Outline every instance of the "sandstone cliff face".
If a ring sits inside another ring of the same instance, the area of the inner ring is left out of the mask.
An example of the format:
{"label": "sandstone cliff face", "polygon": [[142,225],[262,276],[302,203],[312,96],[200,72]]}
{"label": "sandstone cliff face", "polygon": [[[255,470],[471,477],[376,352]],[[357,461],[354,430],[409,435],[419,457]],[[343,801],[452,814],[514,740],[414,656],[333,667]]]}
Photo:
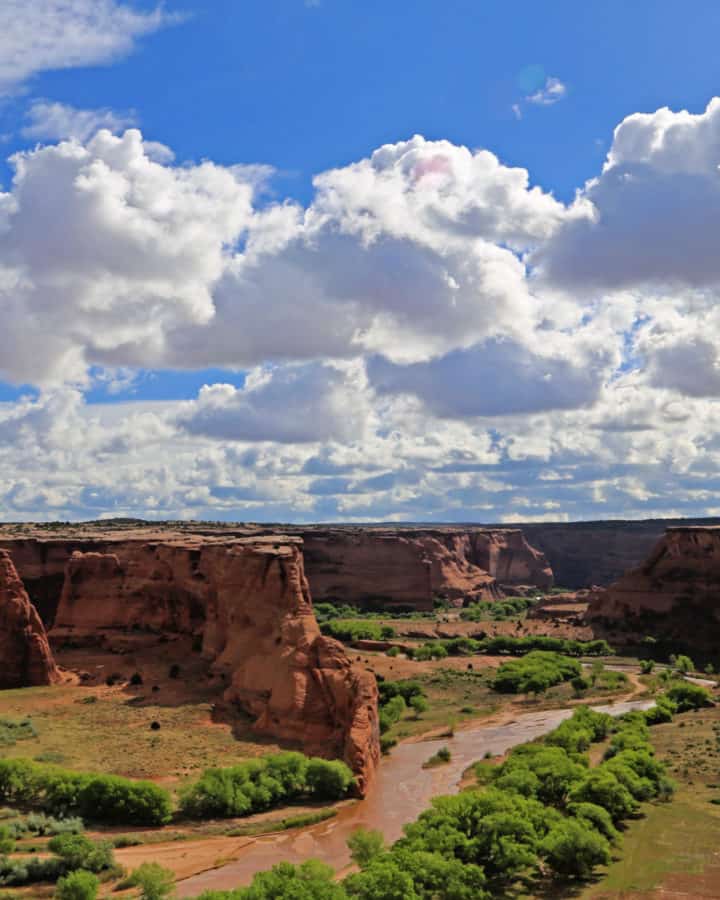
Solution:
{"label": "sandstone cliff face", "polygon": [[691,527],[669,528],[643,565],[628,572],[606,590],[596,590],[591,595],[586,618],[589,623],[607,627],[619,627],[630,634],[638,636],[650,634],[662,639],[684,642],[691,640],[696,647],[716,645],[720,634],[720,527]]}
{"label": "sandstone cliff face", "polygon": [[53,684],[60,679],[49,645],[45,629],[18,576],[9,554],[0,549],[0,689]]}
{"label": "sandstone cliff face", "polygon": [[399,607],[430,611],[436,597],[444,597],[457,604],[474,600],[492,600],[504,596],[499,584],[527,584],[548,588],[553,582],[552,572],[543,554],[528,545],[520,531],[512,529],[481,529],[465,528],[417,529],[401,528],[345,528],[300,530],[303,539],[306,568],[315,600],[333,600],[364,606],[384,608]]}
{"label": "sandstone cliff face", "polygon": [[67,563],[66,577],[52,632],[53,641],[112,641],[114,635],[136,629],[167,634],[184,633],[202,636],[202,652],[230,681],[225,696],[256,717],[255,728],[261,733],[301,743],[309,754],[342,756],[355,771],[361,792],[365,790],[379,761],[378,694],[374,676],[351,663],[341,645],[321,635],[315,618],[304,570],[300,541],[279,537],[221,540],[192,539],[160,541],[120,541],[106,545],[107,552],[74,553]]}

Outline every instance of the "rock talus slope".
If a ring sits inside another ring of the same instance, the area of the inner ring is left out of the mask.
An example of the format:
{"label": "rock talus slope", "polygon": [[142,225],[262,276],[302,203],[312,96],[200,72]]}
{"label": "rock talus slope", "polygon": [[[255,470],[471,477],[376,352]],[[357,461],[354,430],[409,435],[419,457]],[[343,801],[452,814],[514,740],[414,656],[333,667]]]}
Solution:
{"label": "rock talus slope", "polygon": [[592,592],[586,618],[589,623],[607,627],[618,627],[637,636],[648,634],[666,640],[693,643],[697,648],[716,645],[720,636],[720,527],[688,526],[669,528],[642,566],[626,573],[606,590]]}
{"label": "rock talus slope", "polygon": [[321,635],[314,613],[304,569],[300,541],[278,537],[229,540],[120,541],[101,552],[75,552],[68,561],[65,581],[51,634],[54,641],[77,643],[102,640],[111,643],[115,636],[131,630],[194,634],[202,639],[202,652],[230,683],[224,696],[256,717],[257,732],[301,743],[308,753],[343,757],[355,771],[361,793],[365,790],[379,761],[378,694],[374,676],[350,662],[342,645]]}
{"label": "rock talus slope", "polygon": [[0,549],[0,689],[53,684],[58,681],[60,676],[52,655],[43,623],[31,602],[17,573],[9,553]]}

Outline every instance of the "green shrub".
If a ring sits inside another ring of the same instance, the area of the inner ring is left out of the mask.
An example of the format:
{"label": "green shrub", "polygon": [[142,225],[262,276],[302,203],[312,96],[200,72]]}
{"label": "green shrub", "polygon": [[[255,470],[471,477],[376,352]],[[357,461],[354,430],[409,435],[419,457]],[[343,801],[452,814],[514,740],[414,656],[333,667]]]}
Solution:
{"label": "green shrub", "polygon": [[505,693],[542,693],[550,687],[580,675],[581,669],[580,663],[555,652],[539,651],[532,651],[519,659],[506,662],[499,667],[492,681],[493,690]]}
{"label": "green shrub", "polygon": [[99,888],[99,879],[91,872],[79,870],[70,873],[60,879],[57,884],[54,896],[60,900],[94,900],[97,896]]}
{"label": "green shrub", "polygon": [[710,694],[703,686],[694,684],[689,682],[679,682],[674,684],[667,690],[666,695],[669,700],[676,704],[678,713],[705,707],[712,706],[713,702]]}
{"label": "green shrub", "polygon": [[319,799],[339,799],[347,793],[353,782],[352,772],[343,762],[304,757],[302,753],[288,752],[244,762],[233,767],[206,769],[198,780],[181,791],[180,807],[184,815],[195,818],[244,816],[304,797]]}
{"label": "green shrub", "polygon": [[62,817],[76,815],[89,819],[110,824],[157,825],[166,823],[171,818],[171,802],[168,792],[151,782],[135,781],[117,776],[80,773],[19,758],[15,759],[0,759],[0,801],[15,805],[38,807],[49,814]]}
{"label": "green shrub", "polygon": [[610,861],[610,846],[606,838],[589,826],[588,822],[567,819],[554,826],[541,842],[540,852],[553,872],[564,877],[587,878],[597,865],[607,865]]}
{"label": "green shrub", "polygon": [[172,871],[164,868],[157,863],[149,862],[141,865],[131,873],[126,882],[128,886],[140,888],[139,900],[164,900],[174,895],[174,876]]}
{"label": "green shrub", "polygon": [[0,825],[0,855],[9,855],[15,850],[15,837],[12,829],[6,825]]}
{"label": "green shrub", "polygon": [[358,828],[350,837],[346,843],[351,853],[351,857],[356,864],[363,869],[384,851],[384,838],[382,832],[375,830],[370,830],[362,828]]}
{"label": "green shrub", "polygon": [[574,786],[569,795],[569,800],[573,803],[592,803],[602,807],[608,811],[614,822],[618,822],[634,814],[637,810],[638,806],[632,795],[612,772],[602,766],[587,773],[584,780]]}
{"label": "green shrub", "polygon": [[62,834],[54,836],[48,843],[48,849],[62,860],[67,870],[83,869],[93,872],[98,872],[111,868],[114,864],[113,849],[110,842],[93,842],[84,835],[80,834]]}
{"label": "green shrub", "polygon": [[402,695],[398,694],[390,699],[379,708],[379,726],[381,734],[386,733],[393,725],[399,721],[406,710],[406,704]]}
{"label": "green shrub", "polygon": [[338,800],[346,795],[354,781],[353,774],[346,764],[338,760],[331,761],[313,758],[308,765],[307,774],[307,784],[310,794],[315,798],[323,800]]}

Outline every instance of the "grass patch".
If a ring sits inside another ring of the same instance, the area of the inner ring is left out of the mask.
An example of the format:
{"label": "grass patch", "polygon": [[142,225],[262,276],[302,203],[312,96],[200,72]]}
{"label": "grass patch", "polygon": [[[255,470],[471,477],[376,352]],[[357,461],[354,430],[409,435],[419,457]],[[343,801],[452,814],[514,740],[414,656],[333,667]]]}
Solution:
{"label": "grass patch", "polygon": [[[598,882],[580,895],[585,900],[661,888],[672,878],[673,890],[684,890],[686,896],[712,896],[701,892],[703,884],[712,885],[719,876],[716,859],[718,834],[720,830],[720,807],[712,803],[717,797],[716,779],[720,760],[720,708],[714,708],[677,716],[673,722],[652,727],[652,738],[658,758],[665,762],[678,788],[671,804],[644,804],[645,817],[631,822],[623,836],[622,857],[611,864]],[[705,876],[703,871],[712,864],[715,868]]]}

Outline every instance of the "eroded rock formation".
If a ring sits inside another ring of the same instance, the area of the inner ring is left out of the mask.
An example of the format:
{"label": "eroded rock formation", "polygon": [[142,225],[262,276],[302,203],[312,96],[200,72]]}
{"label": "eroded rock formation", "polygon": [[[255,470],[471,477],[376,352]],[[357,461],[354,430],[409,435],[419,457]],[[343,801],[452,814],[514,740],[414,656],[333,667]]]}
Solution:
{"label": "eroded rock formation", "polygon": [[300,540],[278,537],[221,540],[191,538],[161,541],[120,541],[107,544],[102,552],[75,552],[67,562],[65,581],[52,632],[53,641],[78,643],[101,640],[111,644],[114,638],[131,630],[192,634],[202,639],[202,652],[230,683],[224,695],[256,717],[255,728],[261,733],[301,743],[308,753],[341,756],[351,765],[364,792],[380,759],[375,676],[350,662],[342,645],[321,635],[315,618],[305,575]]}
{"label": "eroded rock formation", "polygon": [[608,628],[619,628],[631,637],[654,636],[661,639],[682,642],[692,642],[695,647],[716,646],[720,635],[720,527],[687,526],[670,528],[641,566],[625,574],[607,589],[593,591],[586,616],[589,623]]}
{"label": "eroded rock formation", "polygon": [[43,624],[18,575],[8,552],[0,549],[0,689],[53,684],[60,679],[59,673],[56,667]]}
{"label": "eroded rock formation", "polygon": [[436,597],[443,597],[459,605],[475,600],[492,600],[503,596],[501,585],[523,584],[546,588],[553,584],[553,575],[545,557],[526,542],[521,531],[514,529],[443,528],[429,529],[397,528],[323,528],[301,529],[307,572],[315,601],[332,600],[364,606],[381,608],[396,607],[431,611]]}

